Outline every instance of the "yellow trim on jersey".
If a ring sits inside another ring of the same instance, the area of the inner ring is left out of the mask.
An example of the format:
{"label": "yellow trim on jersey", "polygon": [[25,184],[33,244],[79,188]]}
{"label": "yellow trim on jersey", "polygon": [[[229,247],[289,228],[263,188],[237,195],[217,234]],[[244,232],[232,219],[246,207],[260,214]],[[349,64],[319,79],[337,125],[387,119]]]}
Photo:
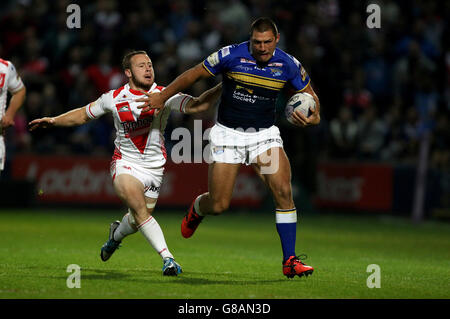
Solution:
{"label": "yellow trim on jersey", "polygon": [[276,212],[276,214],[289,214],[296,213],[296,209],[294,208],[295,209],[287,210],[281,210],[281,211],[277,209]]}
{"label": "yellow trim on jersey", "polygon": [[230,78],[242,83],[256,86],[274,90],[281,90],[284,86],[286,81],[278,80],[254,75],[250,75],[245,73],[237,72],[227,72],[226,75]]}
{"label": "yellow trim on jersey", "polygon": [[311,80],[310,78],[308,82],[304,87],[304,88],[295,92],[296,93],[298,93],[303,92],[309,85]]}
{"label": "yellow trim on jersey", "polygon": [[203,60],[202,65],[212,76],[214,76],[216,75],[212,73],[207,67],[204,62]]}
{"label": "yellow trim on jersey", "polygon": [[244,75],[261,79],[277,82],[285,83],[287,81],[283,80],[280,80],[268,77],[265,77],[257,75],[247,73],[239,72],[230,72],[228,73],[239,74]]}

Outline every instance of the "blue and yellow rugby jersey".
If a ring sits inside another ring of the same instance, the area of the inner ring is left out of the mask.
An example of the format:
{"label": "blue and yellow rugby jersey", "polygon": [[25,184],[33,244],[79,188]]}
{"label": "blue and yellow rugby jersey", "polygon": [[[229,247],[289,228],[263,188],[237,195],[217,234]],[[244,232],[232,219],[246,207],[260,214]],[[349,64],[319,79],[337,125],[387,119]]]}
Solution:
{"label": "blue and yellow rugby jersey", "polygon": [[240,44],[236,44],[225,47],[212,54],[203,61],[203,65],[207,71],[213,75],[223,74],[222,94],[218,112],[218,123],[231,128],[253,128],[257,129],[267,128],[273,125],[275,121],[275,104],[279,93],[287,83],[290,83],[297,93],[304,90],[310,82],[310,78],[298,60],[280,49],[276,48],[274,54],[268,62],[263,65],[259,65],[250,53],[249,40]]}

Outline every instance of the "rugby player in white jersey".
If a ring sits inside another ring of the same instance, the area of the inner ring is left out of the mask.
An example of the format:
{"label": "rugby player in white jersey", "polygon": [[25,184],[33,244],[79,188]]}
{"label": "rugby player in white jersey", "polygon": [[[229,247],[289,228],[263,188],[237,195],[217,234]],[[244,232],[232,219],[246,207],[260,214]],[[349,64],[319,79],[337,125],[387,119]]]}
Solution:
{"label": "rugby player in white jersey", "polygon": [[280,238],[283,253],[282,266],[283,274],[289,278],[313,274],[314,268],[304,264],[295,252],[296,236],[297,212],[292,195],[290,162],[284,151],[279,129],[275,125],[275,106],[278,93],[288,84],[297,92],[311,93],[317,105],[307,118],[298,111],[293,113],[294,124],[301,127],[320,124],[320,102],[311,85],[309,76],[299,61],[277,47],[280,35],[275,24],[271,19],[263,17],[252,22],[249,41],[227,46],[213,53],[201,63],[186,71],[169,84],[165,90],[160,93],[151,94],[141,99],[143,110],[156,109],[163,110],[165,101],[175,94],[191,86],[198,80],[221,74],[223,91],[218,109],[218,118],[209,135],[212,162],[209,166],[208,181],[208,192],[196,197],[182,222],[181,231],[184,238],[190,238],[206,215],[217,215],[227,210],[231,200],[236,177],[242,164],[251,165],[270,189],[276,206],[275,215],[276,228]]}
{"label": "rugby player in white jersey", "polygon": [[[4,137],[5,130],[9,127],[14,126],[14,118],[16,113],[23,104],[26,96],[26,89],[13,64],[9,61],[0,59],[0,173],[4,168],[6,157],[6,151]],[[12,95],[8,108],[7,106],[7,95],[9,91]]]}
{"label": "rugby player in white jersey", "polygon": [[162,231],[153,214],[161,185],[167,155],[164,145],[164,131],[168,117],[172,110],[189,114],[204,111],[214,104],[220,95],[221,91],[221,84],[205,92],[198,97],[194,97],[184,94],[177,94],[166,101],[164,110],[155,114],[154,110],[142,111],[135,100],[149,92],[161,92],[164,88],[156,85],[153,66],[151,60],[145,51],[134,51],[125,55],[122,65],[129,82],[122,87],[105,93],[97,100],[85,106],[70,111],[55,117],[46,117],[29,122],[30,130],[55,126],[71,126],[82,125],[107,113],[112,113],[116,130],[115,149],[110,168],[114,188],[118,196],[129,208],[121,222],[115,221],[110,226],[109,239],[102,247],[100,256],[103,261],[107,261],[111,256],[125,237],[139,230],[163,260],[163,275],[175,276],[182,272],[180,265],[176,262],[167,245]]}

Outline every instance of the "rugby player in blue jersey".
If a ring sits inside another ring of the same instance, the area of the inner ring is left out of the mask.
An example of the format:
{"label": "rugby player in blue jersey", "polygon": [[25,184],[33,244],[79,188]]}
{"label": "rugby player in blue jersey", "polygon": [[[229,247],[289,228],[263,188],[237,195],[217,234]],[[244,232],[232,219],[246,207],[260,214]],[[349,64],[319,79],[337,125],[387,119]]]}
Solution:
{"label": "rugby player in blue jersey", "polygon": [[230,203],[237,174],[242,164],[252,165],[262,179],[272,192],[276,208],[276,226],[281,242],[283,254],[283,274],[290,278],[296,275],[300,276],[313,274],[313,267],[305,265],[295,254],[297,213],[292,195],[290,163],[284,151],[279,129],[275,125],[275,104],[280,91],[288,84],[297,92],[306,92],[312,95],[317,103],[311,115],[306,117],[298,111],[293,114],[294,124],[301,127],[320,124],[320,106],[318,98],[310,84],[310,78],[300,62],[295,58],[276,47],[280,37],[275,24],[271,19],[263,17],[251,23],[250,40],[239,44],[233,44],[213,53],[201,63],[181,74],[160,93],[147,94],[147,98],[142,99],[144,111],[150,108],[160,109],[164,107],[164,102],[172,96],[194,84],[197,80],[221,74],[223,85],[217,120],[210,133],[211,161],[208,179],[208,192],[196,197],[182,222],[181,229],[183,237],[188,238],[192,236],[205,215],[217,215],[227,210]]}

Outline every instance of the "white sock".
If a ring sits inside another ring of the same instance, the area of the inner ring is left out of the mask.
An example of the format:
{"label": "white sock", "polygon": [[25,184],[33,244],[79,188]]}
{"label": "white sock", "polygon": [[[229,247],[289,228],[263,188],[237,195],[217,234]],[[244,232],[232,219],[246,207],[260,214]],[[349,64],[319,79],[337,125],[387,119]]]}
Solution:
{"label": "white sock", "polygon": [[127,236],[135,233],[137,230],[135,226],[133,227],[130,221],[130,213],[127,213],[123,218],[119,226],[114,233],[114,240],[116,241],[120,241]]}
{"label": "white sock", "polygon": [[202,197],[205,194],[202,194],[200,195],[195,199],[194,204],[194,209],[196,213],[200,216],[204,216],[201,211],[200,208],[200,201]]}
{"label": "white sock", "polygon": [[155,250],[163,259],[169,257],[173,258],[173,256],[168,249],[162,230],[157,222],[153,216],[150,216],[148,219],[141,223],[138,227],[139,230]]}

